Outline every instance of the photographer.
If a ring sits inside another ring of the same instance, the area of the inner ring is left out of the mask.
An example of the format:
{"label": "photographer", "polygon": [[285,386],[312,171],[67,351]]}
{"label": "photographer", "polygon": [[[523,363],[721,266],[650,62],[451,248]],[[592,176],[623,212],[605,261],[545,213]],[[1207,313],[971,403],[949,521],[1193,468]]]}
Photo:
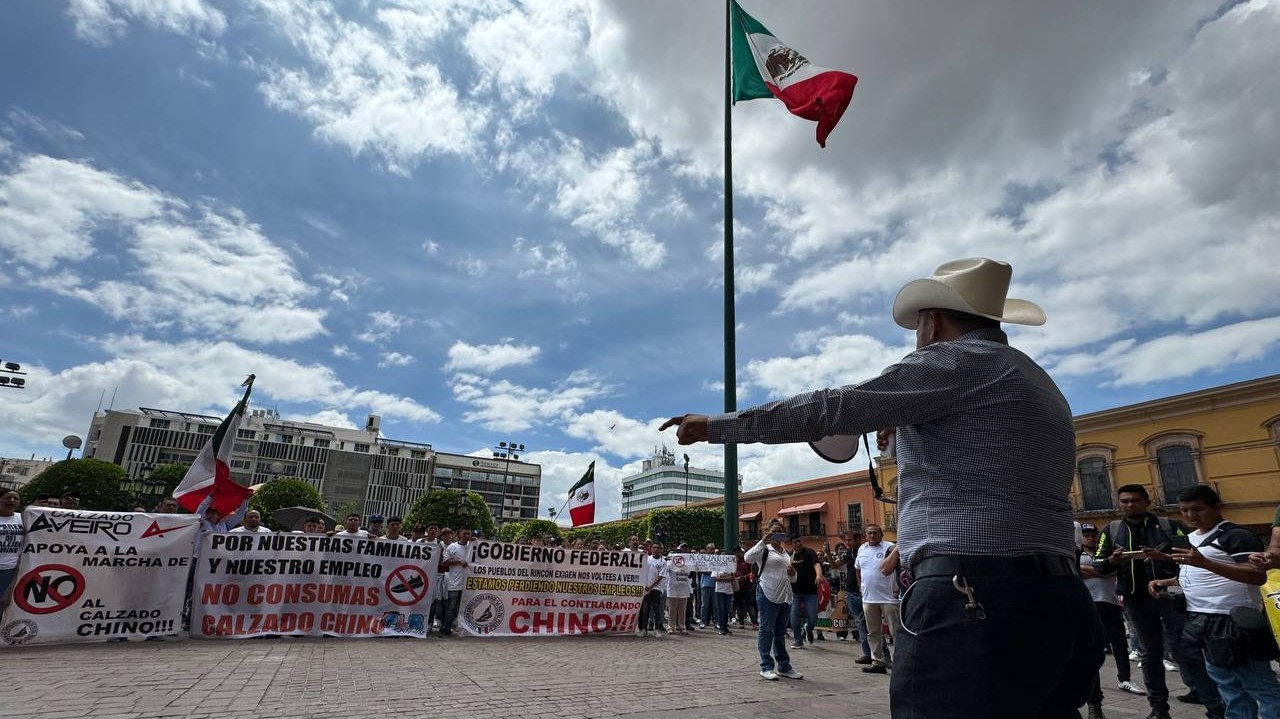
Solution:
{"label": "photographer", "polygon": [[792,555],[782,546],[786,536],[781,521],[774,520],[769,524],[768,532],[759,542],[745,553],[744,559],[758,566],[757,600],[760,625],[756,644],[760,655],[761,677],[767,680],[776,680],[780,677],[800,680],[804,676],[793,669],[786,645],[786,628],[792,597],[791,579],[797,572],[792,566]]}
{"label": "photographer", "polygon": [[1184,539],[1172,542],[1171,553],[1148,551],[1153,559],[1170,560],[1181,566],[1180,576],[1173,579],[1154,579],[1149,582],[1150,596],[1157,596],[1160,588],[1180,583],[1185,593],[1189,616],[1184,635],[1191,646],[1204,652],[1206,669],[1224,703],[1227,719],[1245,719],[1251,717],[1280,717],[1280,684],[1270,666],[1270,661],[1280,655],[1259,604],[1256,588],[1266,582],[1266,572],[1249,563],[1249,554],[1262,550],[1262,542],[1249,531],[1222,519],[1220,497],[1211,487],[1200,485],[1184,490],[1178,497],[1180,509],[1188,524],[1196,530]]}

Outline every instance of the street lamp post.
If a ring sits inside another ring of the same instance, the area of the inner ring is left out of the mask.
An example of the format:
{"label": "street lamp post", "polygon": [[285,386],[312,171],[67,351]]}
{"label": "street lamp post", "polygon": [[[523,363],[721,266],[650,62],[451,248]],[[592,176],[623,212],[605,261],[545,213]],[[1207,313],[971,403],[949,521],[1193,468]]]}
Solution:
{"label": "street lamp post", "polygon": [[501,500],[498,522],[499,526],[504,522],[505,517],[501,516],[506,512],[507,486],[510,481],[509,466],[512,460],[519,461],[521,453],[525,452],[525,444],[507,440],[499,442],[493,449],[493,459],[504,459],[504,470]]}
{"label": "street lamp post", "polygon": [[684,452],[683,457],[684,474],[685,484],[685,500],[684,504],[687,509],[689,498],[689,465],[690,459],[688,454]]}
{"label": "street lamp post", "polygon": [[23,390],[26,383],[26,372],[21,372],[21,364],[14,362],[6,362],[0,361],[0,387]]}
{"label": "street lamp post", "polygon": [[633,494],[632,485],[624,485],[621,494],[624,500],[624,517],[630,517],[629,506],[630,498]]}

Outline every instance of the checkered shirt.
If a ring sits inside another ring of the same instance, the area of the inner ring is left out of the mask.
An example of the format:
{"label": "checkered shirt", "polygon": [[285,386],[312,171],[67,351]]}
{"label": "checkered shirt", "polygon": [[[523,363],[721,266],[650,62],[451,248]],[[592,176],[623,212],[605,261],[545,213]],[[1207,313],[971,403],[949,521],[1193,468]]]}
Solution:
{"label": "checkered shirt", "polygon": [[859,384],[820,390],[710,418],[708,439],[714,443],[782,443],[814,441],[833,435],[861,435],[887,427],[897,427],[895,453],[899,469],[897,537],[901,556],[907,567],[922,558],[938,555],[1022,556],[1039,553],[1075,557],[1072,510],[1069,499],[1075,466],[1075,435],[1069,404],[1046,372],[1021,352],[1009,346],[1003,330],[972,331],[955,340],[935,343],[913,352],[875,378]]}

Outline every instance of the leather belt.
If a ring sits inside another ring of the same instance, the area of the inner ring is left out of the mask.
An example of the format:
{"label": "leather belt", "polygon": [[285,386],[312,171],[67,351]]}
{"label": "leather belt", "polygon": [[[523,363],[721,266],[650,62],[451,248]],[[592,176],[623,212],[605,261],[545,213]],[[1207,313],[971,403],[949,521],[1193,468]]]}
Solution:
{"label": "leather belt", "polygon": [[1012,557],[941,555],[928,557],[913,563],[910,574],[915,579],[938,576],[984,576],[1019,575],[1076,576],[1080,573],[1078,567],[1070,558],[1057,555],[1028,555]]}

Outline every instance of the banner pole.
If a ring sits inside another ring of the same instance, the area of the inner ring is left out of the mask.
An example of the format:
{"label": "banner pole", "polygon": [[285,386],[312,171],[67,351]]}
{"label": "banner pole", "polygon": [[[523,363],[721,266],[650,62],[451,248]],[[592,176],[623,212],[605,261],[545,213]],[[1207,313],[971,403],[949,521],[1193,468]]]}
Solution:
{"label": "banner pole", "polygon": [[[736,411],[736,339],[734,294],[732,155],[731,143],[732,133],[732,28],[733,0],[726,0],[725,24],[724,183],[724,288],[724,355],[725,377],[724,412]],[[724,549],[738,548],[738,517],[737,444],[725,444],[724,449]]]}

